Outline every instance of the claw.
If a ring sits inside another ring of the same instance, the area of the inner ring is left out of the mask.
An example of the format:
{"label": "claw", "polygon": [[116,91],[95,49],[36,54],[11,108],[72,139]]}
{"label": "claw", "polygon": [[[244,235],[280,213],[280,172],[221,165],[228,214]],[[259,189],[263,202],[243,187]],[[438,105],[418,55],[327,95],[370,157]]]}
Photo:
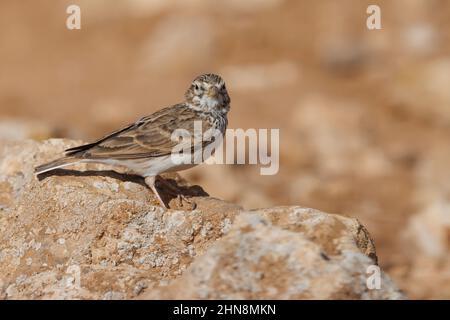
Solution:
{"label": "claw", "polygon": [[154,177],[146,177],[145,180],[146,184],[151,188],[161,206],[166,209],[169,209],[169,206],[165,204],[160,195],[155,185],[156,179],[167,187],[167,192],[173,195],[177,198],[179,207],[183,207],[183,201],[190,205],[190,210],[195,210],[197,204],[193,201],[189,199],[184,195],[180,193],[180,190],[176,187],[169,183],[160,176]]}
{"label": "claw", "polygon": [[197,206],[197,204],[193,201],[189,199],[185,196],[181,194],[178,194],[177,196],[180,208],[181,207],[183,207],[183,201],[187,203],[191,206],[190,210],[195,210]]}

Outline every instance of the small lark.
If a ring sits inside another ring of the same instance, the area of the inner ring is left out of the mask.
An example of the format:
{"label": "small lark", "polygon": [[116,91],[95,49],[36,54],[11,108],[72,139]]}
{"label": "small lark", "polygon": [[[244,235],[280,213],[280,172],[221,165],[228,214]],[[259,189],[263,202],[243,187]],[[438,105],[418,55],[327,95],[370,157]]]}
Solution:
{"label": "small lark", "polygon": [[[145,178],[146,184],[151,188],[161,205],[167,208],[155,186],[156,177],[163,182],[165,181],[158,175],[165,172],[173,172],[183,170],[194,166],[198,163],[180,164],[174,163],[171,157],[172,150],[180,142],[171,140],[172,133],[178,129],[185,129],[194,136],[194,122],[201,122],[203,132],[213,129],[224,135],[227,125],[227,114],[230,108],[230,100],[223,80],[220,76],[213,74],[204,74],[194,79],[186,93],[184,102],[162,109],[102,138],[95,142],[65,150],[65,156],[49,163],[36,167],[35,172],[39,174],[76,163],[97,163],[122,166]],[[205,139],[198,142],[201,146],[192,145],[191,150],[202,149],[214,141]]]}

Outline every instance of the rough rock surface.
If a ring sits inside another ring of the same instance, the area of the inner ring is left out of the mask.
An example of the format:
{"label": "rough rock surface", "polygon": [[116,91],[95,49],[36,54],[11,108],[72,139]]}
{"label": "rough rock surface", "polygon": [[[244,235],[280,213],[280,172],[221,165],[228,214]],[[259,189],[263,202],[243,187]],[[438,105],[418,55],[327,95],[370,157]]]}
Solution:
{"label": "rough rock surface", "polygon": [[164,212],[140,178],[110,171],[100,165],[77,165],[69,170],[61,170],[37,179],[33,172],[34,166],[53,159],[61,154],[62,150],[77,144],[73,141],[51,139],[41,143],[30,141],[0,143],[0,271],[0,297],[6,299],[23,299],[46,298],[54,299],[195,298],[317,298],[394,299],[404,297],[385,274],[381,273],[381,290],[367,289],[367,267],[376,263],[375,248],[367,230],[354,219],[298,207],[282,207],[246,212],[239,206],[209,197],[199,187],[188,187],[177,175],[167,176],[170,182],[180,185],[187,194],[191,194],[198,207],[194,210],[183,210],[173,198],[170,203],[174,209]]}
{"label": "rough rock surface", "polygon": [[230,232],[208,249],[204,255],[195,260],[191,267],[178,279],[167,286],[148,291],[142,298],[212,299],[394,299],[402,297],[389,278],[381,274],[382,290],[369,290],[367,286],[367,268],[375,263],[365,253],[375,256],[373,244],[367,232],[355,220],[310,209],[295,207],[279,207],[242,213],[237,217]]}

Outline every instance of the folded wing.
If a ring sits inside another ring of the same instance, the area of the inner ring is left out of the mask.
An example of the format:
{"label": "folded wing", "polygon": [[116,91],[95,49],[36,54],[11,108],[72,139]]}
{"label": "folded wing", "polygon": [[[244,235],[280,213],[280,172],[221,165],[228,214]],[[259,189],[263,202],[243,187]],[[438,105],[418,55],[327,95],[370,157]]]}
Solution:
{"label": "folded wing", "polygon": [[[201,121],[202,132],[207,131],[212,125],[209,121],[201,119],[196,111],[186,107],[181,104],[163,109],[147,117],[142,118],[136,122],[108,135],[93,143],[69,149],[66,150],[66,156],[88,159],[114,159],[121,160],[163,156],[171,153],[174,147],[181,142],[171,138],[172,133],[179,128],[193,134],[195,121]],[[183,140],[187,147],[196,147],[188,141]],[[204,141],[200,142],[203,147],[212,141]]]}

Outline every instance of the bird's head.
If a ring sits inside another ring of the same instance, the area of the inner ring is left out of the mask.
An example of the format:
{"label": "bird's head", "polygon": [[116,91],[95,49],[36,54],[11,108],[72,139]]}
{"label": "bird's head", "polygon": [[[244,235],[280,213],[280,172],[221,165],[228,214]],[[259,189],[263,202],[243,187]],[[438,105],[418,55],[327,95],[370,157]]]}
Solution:
{"label": "bird's head", "polygon": [[218,111],[226,114],[229,110],[230,99],[226,89],[225,84],[222,78],[215,74],[205,74],[195,78],[185,94],[186,101],[190,107],[201,110],[210,112],[211,111]]}

